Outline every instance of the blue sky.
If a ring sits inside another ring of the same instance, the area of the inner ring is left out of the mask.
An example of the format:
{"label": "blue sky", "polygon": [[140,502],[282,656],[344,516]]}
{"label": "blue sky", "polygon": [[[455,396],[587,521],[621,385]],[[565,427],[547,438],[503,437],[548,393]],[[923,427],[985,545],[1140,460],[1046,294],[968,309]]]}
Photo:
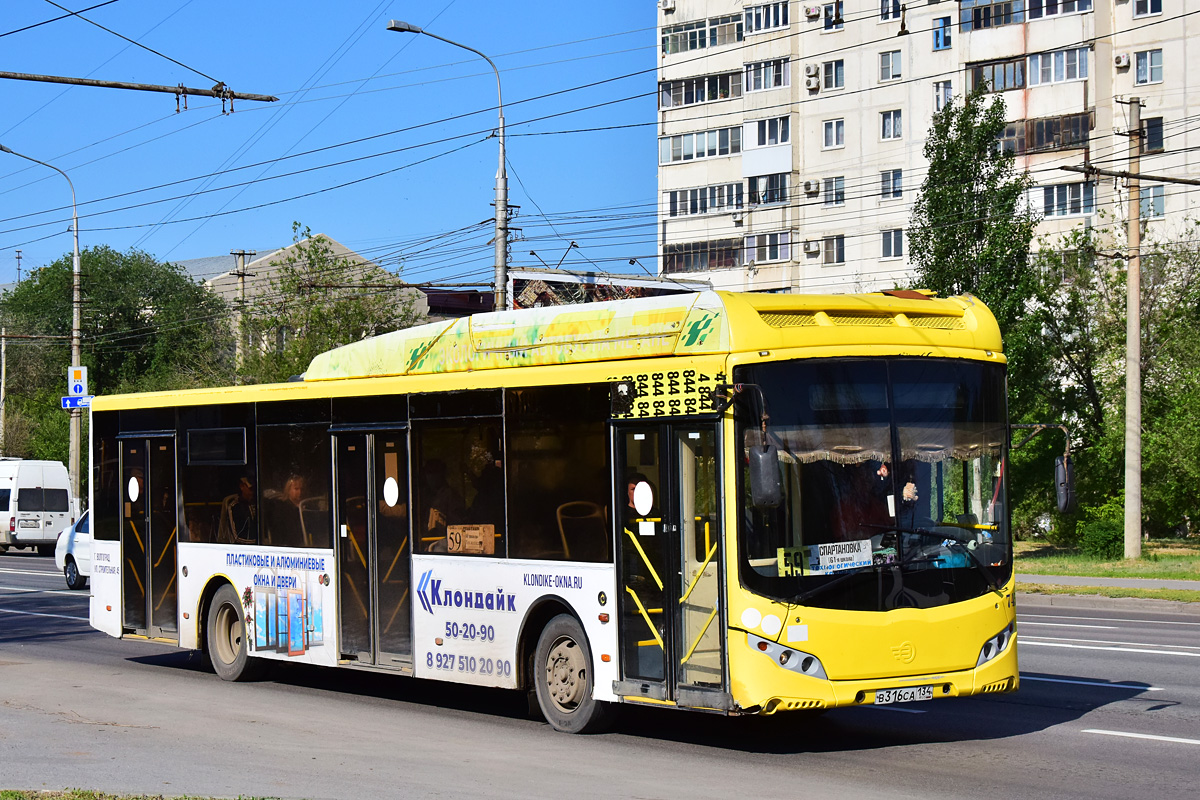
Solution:
{"label": "blue sky", "polygon": [[[7,0],[0,28],[0,70],[203,88],[220,81],[239,92],[276,95],[279,103],[238,102],[230,115],[213,99],[193,96],[180,114],[173,95],[0,80],[0,144],[66,170],[77,191],[82,246],[136,247],[169,261],[225,254],[234,249],[262,250],[290,242],[293,220],[327,234],[416,282],[490,281],[493,183],[497,164],[495,80],[483,59],[434,39],[386,31],[389,18],[402,19],[489,54],[501,71],[508,131],[510,202],[522,207],[513,225],[524,229],[511,251],[513,266],[540,266],[530,249],[554,266],[572,239],[580,244],[563,265],[626,272],[633,256],[655,271],[656,118],[656,10],[647,0],[568,4],[538,0],[432,0],[428,2],[227,2],[223,0],[121,0],[84,12],[105,0],[54,0],[160,54],[147,51],[76,17],[19,30],[64,14],[47,0]],[[71,252],[69,191],[61,175],[0,152],[0,283],[16,279],[15,249],[22,249],[24,271]]]}

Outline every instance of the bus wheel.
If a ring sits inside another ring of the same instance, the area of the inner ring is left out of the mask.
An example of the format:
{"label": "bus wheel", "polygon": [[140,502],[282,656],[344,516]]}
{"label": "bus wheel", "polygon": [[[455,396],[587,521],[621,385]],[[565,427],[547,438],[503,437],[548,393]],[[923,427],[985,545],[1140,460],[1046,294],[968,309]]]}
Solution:
{"label": "bus wheel", "polygon": [[593,697],[592,658],[586,637],[579,623],[573,616],[562,614],[551,619],[540,635],[535,653],[533,678],[539,706],[548,723],[556,730],[569,733],[585,733],[601,731],[610,723],[614,710],[609,703],[598,701]]}
{"label": "bus wheel", "polygon": [[247,627],[241,601],[233,587],[225,583],[216,593],[209,610],[206,635],[209,655],[214,670],[221,679],[228,681],[242,681],[253,680],[260,676],[263,666],[260,659],[250,657],[248,653]]}

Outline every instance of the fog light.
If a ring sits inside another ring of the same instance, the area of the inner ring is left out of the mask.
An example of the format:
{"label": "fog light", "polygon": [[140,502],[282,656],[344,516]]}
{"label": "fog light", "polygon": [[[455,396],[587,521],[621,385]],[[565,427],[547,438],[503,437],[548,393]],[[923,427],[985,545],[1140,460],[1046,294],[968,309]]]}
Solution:
{"label": "fog light", "polygon": [[791,657],[792,651],[788,650],[784,650],[779,657],[779,663],[782,665],[786,665]]}

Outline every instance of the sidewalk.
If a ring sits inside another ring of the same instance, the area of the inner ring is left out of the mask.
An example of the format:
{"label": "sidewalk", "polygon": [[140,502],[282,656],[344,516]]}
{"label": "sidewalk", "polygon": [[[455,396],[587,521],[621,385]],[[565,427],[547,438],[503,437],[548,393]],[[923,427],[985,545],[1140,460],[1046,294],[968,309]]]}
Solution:
{"label": "sidewalk", "polygon": [[1064,586],[1108,587],[1127,588],[1191,590],[1200,591],[1200,580],[1181,580],[1130,578],[1085,577],[1077,576],[1037,575],[1017,573],[1016,578],[1019,583]]}

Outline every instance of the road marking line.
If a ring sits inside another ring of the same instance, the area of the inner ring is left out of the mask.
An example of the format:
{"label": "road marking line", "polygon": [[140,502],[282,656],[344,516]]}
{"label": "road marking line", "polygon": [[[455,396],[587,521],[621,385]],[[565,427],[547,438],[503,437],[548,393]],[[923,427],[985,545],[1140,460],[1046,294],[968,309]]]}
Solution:
{"label": "road marking line", "polygon": [[57,614],[37,612],[21,611],[0,608],[0,613],[4,613],[22,615],[63,619],[86,622],[91,621],[87,618]]}
{"label": "road marking line", "polygon": [[1200,740],[1194,739],[1127,732],[1115,731],[1099,729],[1085,729],[1081,732],[1096,734],[1148,740],[1187,744],[1200,745]]}
{"label": "road marking line", "polygon": [[1053,642],[1031,641],[1027,637],[1021,641],[1021,646],[1042,646],[1105,651],[1114,652],[1121,652],[1162,655],[1174,655],[1190,657],[1200,657],[1200,653],[1155,650],[1131,648],[1108,646],[1096,646]]}
{"label": "road marking line", "polygon": [[1131,684],[1115,683],[1108,683],[1097,681],[1092,681],[1061,679],[1028,676],[1021,674],[1020,679],[1024,681],[1046,682],[1053,683],[1083,685],[1107,688],[1128,689],[1135,689],[1147,691],[1163,691],[1164,689],[1160,687],[1154,687]]}
{"label": "road marking line", "polygon": [[896,707],[889,705],[880,705],[870,704],[859,707],[864,708],[872,708],[878,710],[890,711],[894,712],[916,714],[922,714],[927,712],[921,709],[912,709]]}
{"label": "road marking line", "polygon": [[1046,637],[1031,635],[1026,635],[1020,638],[1025,641],[1031,640],[1047,640],[1067,642],[1072,642],[1096,644],[1106,644],[1127,646],[1150,647],[1170,647],[1188,650],[1200,650],[1199,646],[1179,645],[1163,645],[1152,643],[1142,643],[1136,642],[1080,639],[1061,637]]}
{"label": "road marking line", "polygon": [[56,576],[60,574],[57,570],[51,571],[15,570],[17,569],[0,569],[0,574],[15,574],[24,575],[47,576]]}
{"label": "road marking line", "polygon": [[[1161,620],[1118,618],[1104,618],[1080,616],[1047,614],[1035,614],[1030,616],[1041,618],[1070,619],[1109,622],[1124,622],[1138,624],[1162,624],[1177,625],[1200,626],[1200,622],[1193,622],[1169,620]],[[1018,615],[1019,622],[1023,615]]]}
{"label": "road marking line", "polygon": [[77,597],[81,599],[86,599],[91,596],[88,594],[82,594],[76,591],[51,589],[31,589],[23,587],[4,586],[0,585],[0,590],[21,593],[56,594]]}
{"label": "road marking line", "polygon": [[1038,626],[1064,627],[1079,628],[1118,630],[1119,626],[1087,625],[1071,623],[1035,622],[1031,621],[1019,621],[1020,626],[1027,626],[1031,625]]}

